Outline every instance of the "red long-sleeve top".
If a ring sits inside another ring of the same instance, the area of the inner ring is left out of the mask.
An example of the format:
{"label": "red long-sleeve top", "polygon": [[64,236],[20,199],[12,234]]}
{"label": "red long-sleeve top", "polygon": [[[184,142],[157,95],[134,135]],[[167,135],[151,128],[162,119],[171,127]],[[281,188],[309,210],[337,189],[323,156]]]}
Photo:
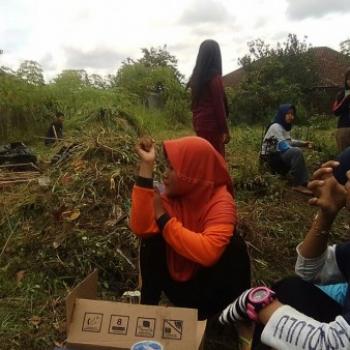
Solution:
{"label": "red long-sleeve top", "polygon": [[204,89],[198,102],[192,107],[193,119],[193,126],[196,131],[210,131],[221,134],[228,133],[227,118],[227,113],[225,107],[224,87],[222,77],[219,75],[215,75]]}

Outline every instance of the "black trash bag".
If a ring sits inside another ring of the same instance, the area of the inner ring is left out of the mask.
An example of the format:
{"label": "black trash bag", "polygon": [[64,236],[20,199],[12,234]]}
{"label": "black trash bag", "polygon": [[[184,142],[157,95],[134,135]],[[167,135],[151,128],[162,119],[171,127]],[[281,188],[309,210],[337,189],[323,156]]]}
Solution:
{"label": "black trash bag", "polygon": [[0,146],[0,164],[13,164],[28,163],[32,163],[37,164],[37,158],[31,149],[22,142],[15,142]]}

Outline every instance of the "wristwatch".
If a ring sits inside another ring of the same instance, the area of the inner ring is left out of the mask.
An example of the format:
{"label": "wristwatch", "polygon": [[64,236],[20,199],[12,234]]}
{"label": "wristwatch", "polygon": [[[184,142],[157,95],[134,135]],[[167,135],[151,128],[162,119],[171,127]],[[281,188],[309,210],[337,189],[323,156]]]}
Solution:
{"label": "wristwatch", "polygon": [[247,297],[247,314],[250,319],[254,321],[258,321],[258,313],[261,309],[265,307],[271,303],[276,299],[276,293],[267,287],[261,286],[262,287],[257,287],[252,289],[249,293]]}

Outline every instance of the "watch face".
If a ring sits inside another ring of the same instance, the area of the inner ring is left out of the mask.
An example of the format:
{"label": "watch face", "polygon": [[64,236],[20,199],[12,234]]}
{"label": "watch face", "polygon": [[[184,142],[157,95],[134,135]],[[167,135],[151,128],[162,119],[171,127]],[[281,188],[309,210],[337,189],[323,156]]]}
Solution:
{"label": "watch face", "polygon": [[252,294],[252,301],[257,302],[257,303],[263,301],[268,295],[269,294],[267,290],[261,289],[256,291]]}

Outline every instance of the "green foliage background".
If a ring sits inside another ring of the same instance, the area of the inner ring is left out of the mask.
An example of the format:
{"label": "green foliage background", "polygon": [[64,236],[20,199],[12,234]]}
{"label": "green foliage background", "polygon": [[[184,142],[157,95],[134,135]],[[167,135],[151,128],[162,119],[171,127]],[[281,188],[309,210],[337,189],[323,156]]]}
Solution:
{"label": "green foliage background", "polygon": [[[182,81],[183,77],[176,67],[176,58],[168,53],[165,47],[157,49],[142,49],[144,56],[136,62],[131,59],[126,60],[116,74],[103,78],[95,73],[90,75],[84,70],[64,70],[48,83],[44,83],[42,67],[36,62],[30,61],[24,61],[16,72],[6,67],[1,67],[0,72],[0,140],[5,141],[12,141],[19,139],[30,142],[37,137],[43,136],[56,111],[62,111],[66,117],[67,126],[72,126],[74,122],[79,120],[79,124],[84,123],[84,118],[102,109],[117,109],[132,115],[141,110],[146,110],[149,105],[150,97],[155,97],[157,104],[155,108],[162,111],[163,118],[173,125],[180,123],[188,123],[190,119],[189,98]],[[150,119],[153,112],[152,106],[149,111]]]}
{"label": "green foliage background", "polygon": [[270,120],[276,111],[277,107],[282,103],[292,102],[297,108],[299,122],[305,121],[306,116],[312,114],[311,100],[314,96],[311,93],[313,87],[318,78],[315,73],[313,57],[310,51],[307,51],[310,47],[305,40],[302,42],[293,34],[289,34],[286,42],[277,44],[276,48],[271,48],[270,45],[259,39],[248,43],[249,53],[239,60],[246,73],[245,79],[241,83],[239,87],[235,89],[229,89],[228,93],[231,110],[231,118],[235,123],[239,123],[243,121],[247,123],[265,123]]}

